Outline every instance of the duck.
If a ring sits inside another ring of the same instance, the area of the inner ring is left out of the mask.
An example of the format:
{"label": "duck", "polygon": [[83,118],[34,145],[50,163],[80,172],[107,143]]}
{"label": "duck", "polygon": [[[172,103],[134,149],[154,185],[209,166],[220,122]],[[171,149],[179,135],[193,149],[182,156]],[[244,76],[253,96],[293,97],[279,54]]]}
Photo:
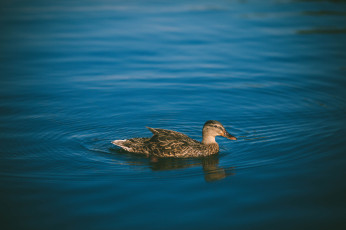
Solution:
{"label": "duck", "polygon": [[128,152],[136,153],[145,155],[148,157],[156,157],[161,158],[166,157],[179,158],[202,157],[213,155],[219,152],[219,146],[215,140],[215,136],[222,136],[232,140],[237,140],[237,138],[229,133],[219,121],[213,120],[209,120],[205,122],[202,131],[202,142],[197,141],[182,133],[176,131],[157,128],[146,127],[153,133],[153,136],[149,138],[134,138],[122,140],[115,140],[110,142]]}

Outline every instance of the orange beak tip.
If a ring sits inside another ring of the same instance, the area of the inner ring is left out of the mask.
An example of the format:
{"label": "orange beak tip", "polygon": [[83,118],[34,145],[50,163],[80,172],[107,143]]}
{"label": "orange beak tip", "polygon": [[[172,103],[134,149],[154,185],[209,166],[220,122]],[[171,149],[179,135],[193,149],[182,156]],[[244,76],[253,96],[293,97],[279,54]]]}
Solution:
{"label": "orange beak tip", "polygon": [[234,136],[228,133],[225,133],[223,136],[231,140],[236,140],[238,139]]}

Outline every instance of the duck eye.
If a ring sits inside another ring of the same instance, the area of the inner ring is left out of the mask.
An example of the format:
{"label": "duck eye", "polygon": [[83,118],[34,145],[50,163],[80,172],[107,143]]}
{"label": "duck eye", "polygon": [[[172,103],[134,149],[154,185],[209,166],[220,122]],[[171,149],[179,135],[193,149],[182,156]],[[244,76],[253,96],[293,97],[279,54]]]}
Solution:
{"label": "duck eye", "polygon": [[216,128],[222,131],[223,131],[223,128],[219,126],[215,125],[211,126],[215,128]]}

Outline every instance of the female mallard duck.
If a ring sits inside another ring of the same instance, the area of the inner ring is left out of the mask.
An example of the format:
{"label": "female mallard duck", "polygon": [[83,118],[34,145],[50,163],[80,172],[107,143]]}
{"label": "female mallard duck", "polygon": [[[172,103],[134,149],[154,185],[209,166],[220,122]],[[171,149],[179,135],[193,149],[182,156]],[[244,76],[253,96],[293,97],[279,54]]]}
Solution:
{"label": "female mallard duck", "polygon": [[209,120],[204,124],[202,132],[203,139],[202,142],[192,139],[186,135],[175,131],[160,129],[156,129],[147,127],[154,135],[150,138],[134,138],[126,140],[116,140],[112,141],[113,144],[118,146],[129,152],[139,153],[155,157],[175,157],[179,158],[196,157],[208,156],[216,153],[219,151],[219,147],[215,140],[215,136],[222,136],[234,141],[237,138],[229,134],[220,122],[213,120]]}

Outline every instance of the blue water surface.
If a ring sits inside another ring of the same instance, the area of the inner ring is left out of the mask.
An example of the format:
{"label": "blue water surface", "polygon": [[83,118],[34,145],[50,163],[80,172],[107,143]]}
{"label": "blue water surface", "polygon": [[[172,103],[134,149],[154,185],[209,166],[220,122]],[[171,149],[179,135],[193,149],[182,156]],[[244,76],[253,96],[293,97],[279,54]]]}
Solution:
{"label": "blue water surface", "polygon": [[[1,229],[191,229],[346,229],[345,141],[346,133],[346,1],[273,0],[263,1],[182,0],[174,1],[107,1],[52,1],[35,0],[30,1],[1,1],[0,6],[0,144],[0,203]],[[216,156],[194,159],[159,159],[155,161],[140,155],[128,153],[111,144],[111,140],[152,136],[145,126],[175,130],[201,141],[201,130],[204,122],[211,119],[220,121],[239,140],[231,141],[218,136],[220,151]]]}

